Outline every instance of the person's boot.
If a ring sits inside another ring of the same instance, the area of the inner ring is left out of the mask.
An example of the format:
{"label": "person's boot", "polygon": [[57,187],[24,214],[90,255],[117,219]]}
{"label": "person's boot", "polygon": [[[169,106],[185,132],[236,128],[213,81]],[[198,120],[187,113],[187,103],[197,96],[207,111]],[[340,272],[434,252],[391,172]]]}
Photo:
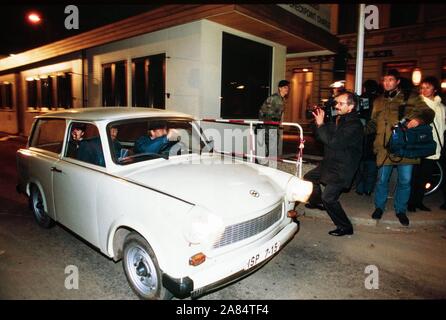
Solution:
{"label": "person's boot", "polygon": [[383,214],[383,210],[379,208],[376,208],[374,212],[372,214],[372,219],[378,220],[381,219],[381,218]]}
{"label": "person's boot", "polygon": [[441,211],[442,210],[446,210],[446,202],[444,203],[440,206]]}
{"label": "person's boot", "polygon": [[406,214],[404,213],[396,213],[397,217],[402,225],[405,226],[409,226],[409,220]]}

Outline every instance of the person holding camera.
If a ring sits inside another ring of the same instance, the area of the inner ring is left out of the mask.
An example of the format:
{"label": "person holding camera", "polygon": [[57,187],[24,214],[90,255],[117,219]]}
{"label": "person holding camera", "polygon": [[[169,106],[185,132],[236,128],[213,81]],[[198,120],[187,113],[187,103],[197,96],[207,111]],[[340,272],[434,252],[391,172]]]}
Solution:
{"label": "person holding camera", "polygon": [[382,217],[385,207],[387,201],[390,177],[395,165],[398,171],[397,185],[394,200],[394,207],[396,215],[402,225],[409,226],[409,220],[406,214],[408,200],[410,195],[411,183],[411,178],[413,165],[419,163],[419,158],[407,158],[403,157],[395,161],[389,155],[389,151],[387,145],[391,136],[393,127],[401,120],[399,117],[400,106],[405,105],[405,110],[404,118],[407,119],[407,128],[413,128],[418,126],[423,123],[428,124],[432,122],[435,114],[433,110],[429,108],[417,94],[413,93],[405,93],[400,87],[400,73],[395,69],[390,69],[384,74],[383,81],[384,93],[375,99],[371,118],[366,127],[366,134],[376,132],[376,137],[374,143],[374,151],[377,156],[378,175],[375,190],[375,197],[374,199],[375,209],[372,215],[373,219],[378,220]]}
{"label": "person holding camera", "polygon": [[[350,187],[361,158],[363,134],[364,130],[356,109],[357,100],[354,93],[346,91],[337,96],[335,109],[337,113],[335,122],[325,122],[325,113],[323,109],[317,108],[313,113],[316,125],[316,138],[322,142],[324,146],[324,156],[319,166],[305,174],[304,179],[313,182],[313,191],[306,206],[308,208],[312,208],[325,209],[337,228],[328,233],[333,236],[353,235],[353,227],[350,221],[340,203],[339,198],[343,190]],[[324,192],[321,191],[321,184],[325,185]]]}

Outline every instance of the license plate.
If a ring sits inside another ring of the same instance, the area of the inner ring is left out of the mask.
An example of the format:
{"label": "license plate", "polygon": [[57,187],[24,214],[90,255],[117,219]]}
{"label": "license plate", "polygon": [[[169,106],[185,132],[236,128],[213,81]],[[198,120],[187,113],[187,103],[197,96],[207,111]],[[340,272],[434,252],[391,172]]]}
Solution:
{"label": "license plate", "polygon": [[274,254],[279,250],[280,246],[280,242],[278,241],[262,249],[256,254],[250,257],[247,262],[244,268],[244,270],[250,269],[259,263],[263,261]]}

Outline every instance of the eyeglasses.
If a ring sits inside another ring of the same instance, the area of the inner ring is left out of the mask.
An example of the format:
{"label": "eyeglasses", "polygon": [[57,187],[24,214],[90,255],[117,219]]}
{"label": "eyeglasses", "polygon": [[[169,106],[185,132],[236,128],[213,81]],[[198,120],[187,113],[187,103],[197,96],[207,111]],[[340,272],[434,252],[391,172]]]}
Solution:
{"label": "eyeglasses", "polygon": [[347,105],[349,104],[347,102],[343,102],[337,101],[337,104],[342,105],[340,106]]}

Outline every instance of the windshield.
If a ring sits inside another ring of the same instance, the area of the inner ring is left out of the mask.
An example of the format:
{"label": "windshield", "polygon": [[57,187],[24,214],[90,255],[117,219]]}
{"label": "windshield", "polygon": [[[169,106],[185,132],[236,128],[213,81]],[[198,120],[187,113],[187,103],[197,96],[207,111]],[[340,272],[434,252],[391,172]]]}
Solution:
{"label": "windshield", "polygon": [[107,132],[111,155],[114,162],[121,165],[125,165],[133,163],[161,158],[167,159],[172,156],[194,153],[199,154],[202,150],[210,151],[211,147],[206,144],[201,133],[199,128],[192,119],[170,118],[144,118],[142,119],[132,119],[113,122],[107,126]]}

